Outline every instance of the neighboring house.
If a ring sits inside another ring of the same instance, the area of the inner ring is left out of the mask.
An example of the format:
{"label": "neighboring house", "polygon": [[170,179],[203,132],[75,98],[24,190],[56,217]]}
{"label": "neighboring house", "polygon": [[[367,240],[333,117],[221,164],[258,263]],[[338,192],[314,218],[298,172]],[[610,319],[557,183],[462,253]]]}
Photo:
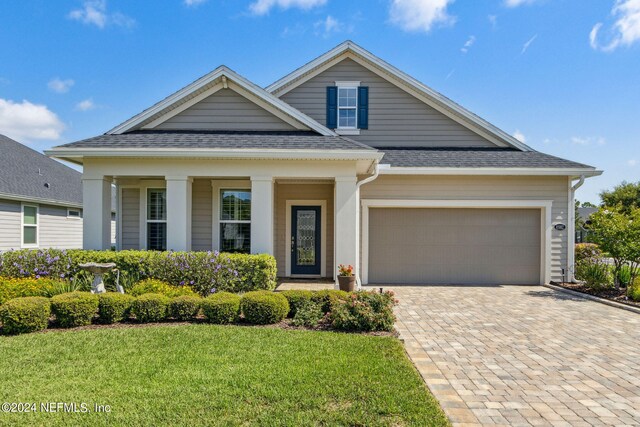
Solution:
{"label": "neighboring house", "polygon": [[118,187],[118,249],[216,250],[274,254],[281,277],[333,277],[338,264],[353,264],[362,283],[440,283],[535,284],[558,280],[573,262],[574,190],[584,179],[601,173],[592,167],[537,152],[521,142],[348,40],[264,89],[222,66],[121,124],[105,134],[54,148],[46,154],[84,165],[85,232],[84,247],[103,250],[109,246],[109,195],[112,182]]}
{"label": "neighboring house", "polygon": [[0,135],[0,251],[24,248],[51,248],[70,249],[82,247],[83,224],[82,199],[82,177],[81,173],[39,153],[5,136]]}
{"label": "neighboring house", "polygon": [[[578,224],[583,225],[589,220],[591,215],[597,211],[598,211],[598,207],[587,207],[584,206],[577,208],[578,221],[575,222]],[[590,232],[586,229],[579,225],[575,231],[575,243],[586,243],[590,242]]]}

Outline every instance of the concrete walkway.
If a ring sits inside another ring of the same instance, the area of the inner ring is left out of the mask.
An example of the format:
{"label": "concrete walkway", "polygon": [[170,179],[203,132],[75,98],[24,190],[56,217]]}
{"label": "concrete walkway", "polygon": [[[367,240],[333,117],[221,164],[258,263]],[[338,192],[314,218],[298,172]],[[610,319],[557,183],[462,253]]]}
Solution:
{"label": "concrete walkway", "polygon": [[531,286],[443,286],[408,287],[385,287],[394,290],[399,300],[397,325],[411,358],[454,425],[548,425],[563,426],[640,425],[640,315],[543,287]]}

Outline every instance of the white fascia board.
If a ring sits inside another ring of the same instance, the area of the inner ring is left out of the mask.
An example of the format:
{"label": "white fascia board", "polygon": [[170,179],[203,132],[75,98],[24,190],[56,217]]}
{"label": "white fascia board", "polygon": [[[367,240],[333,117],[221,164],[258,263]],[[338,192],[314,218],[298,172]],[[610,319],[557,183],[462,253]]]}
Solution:
{"label": "white fascia board", "polygon": [[92,149],[88,148],[78,149],[62,149],[45,150],[45,154],[51,157],[68,159],[89,157],[102,158],[124,157],[145,158],[200,158],[223,159],[262,159],[301,160],[306,159],[329,160],[369,160],[378,161],[385,155],[379,151],[361,150],[284,150],[268,149],[254,150],[242,149],[238,150],[218,149],[194,149],[181,150],[161,148],[151,151],[147,149]]}
{"label": "white fascia board", "polygon": [[468,121],[508,144],[523,151],[534,151],[533,149],[520,141],[431,88],[352,42],[346,41],[279,80],[268,86],[266,90],[272,93],[276,93],[292,82],[306,75],[313,75],[313,70],[338,56],[350,51],[364,59],[418,92],[423,94],[432,101],[464,121]]}
{"label": "white fascia board", "polygon": [[430,168],[410,167],[392,167],[387,165],[383,165],[378,172],[382,175],[480,175],[518,175],[581,176],[590,177],[602,175],[602,171],[591,169],[557,168],[444,168],[434,167]]}
{"label": "white fascia board", "polygon": [[145,121],[194,92],[224,76],[237,84],[249,92],[313,130],[325,136],[337,135],[332,131],[311,118],[235,72],[225,66],[221,66],[187,86],[119,125],[107,132],[107,134],[121,134],[131,130]]}
{"label": "white fascia board", "polygon": [[25,196],[6,193],[0,193],[0,199],[11,200],[30,203],[38,204],[42,204],[66,207],[75,208],[82,208],[82,204],[78,203],[68,202],[51,199],[32,197]]}

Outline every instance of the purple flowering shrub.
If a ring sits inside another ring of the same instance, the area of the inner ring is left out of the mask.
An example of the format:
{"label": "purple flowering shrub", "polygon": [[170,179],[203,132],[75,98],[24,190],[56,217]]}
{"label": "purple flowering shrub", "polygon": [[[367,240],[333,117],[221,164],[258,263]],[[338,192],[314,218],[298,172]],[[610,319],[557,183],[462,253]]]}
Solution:
{"label": "purple flowering shrub", "polygon": [[[86,262],[115,263],[120,275],[120,282],[126,289],[142,279],[158,279],[175,286],[188,286],[198,293],[204,296],[216,291],[245,292],[256,290],[273,290],[276,285],[276,263],[274,257],[266,254],[258,255],[236,254],[213,252],[167,252],[130,250],[116,251],[67,250],[49,249],[27,250],[6,251],[0,254],[0,276],[13,277],[53,278],[73,281],[88,278],[87,273],[81,270],[78,265]],[[118,272],[113,271],[103,276],[108,289],[114,289]]]}

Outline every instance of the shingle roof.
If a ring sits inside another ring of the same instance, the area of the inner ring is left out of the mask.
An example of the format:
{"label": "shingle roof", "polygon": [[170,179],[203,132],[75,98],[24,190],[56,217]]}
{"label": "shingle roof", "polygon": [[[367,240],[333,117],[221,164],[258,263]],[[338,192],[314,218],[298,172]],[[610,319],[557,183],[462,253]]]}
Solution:
{"label": "shingle roof", "polygon": [[314,132],[302,131],[276,132],[195,131],[138,131],[122,134],[107,134],[63,145],[55,148],[131,148],[152,149],[156,148],[199,149],[267,149],[296,150],[376,150],[369,146],[341,136],[323,136]]}
{"label": "shingle roof", "polygon": [[5,136],[0,135],[0,193],[30,198],[48,200],[76,204],[82,204],[82,190],[81,173],[56,161]]}
{"label": "shingle roof", "polygon": [[380,164],[389,164],[393,167],[432,167],[455,168],[574,168],[581,169],[594,167],[563,159],[536,151],[522,151],[506,148],[474,148],[470,147],[460,148],[419,148],[377,147],[385,154]]}

